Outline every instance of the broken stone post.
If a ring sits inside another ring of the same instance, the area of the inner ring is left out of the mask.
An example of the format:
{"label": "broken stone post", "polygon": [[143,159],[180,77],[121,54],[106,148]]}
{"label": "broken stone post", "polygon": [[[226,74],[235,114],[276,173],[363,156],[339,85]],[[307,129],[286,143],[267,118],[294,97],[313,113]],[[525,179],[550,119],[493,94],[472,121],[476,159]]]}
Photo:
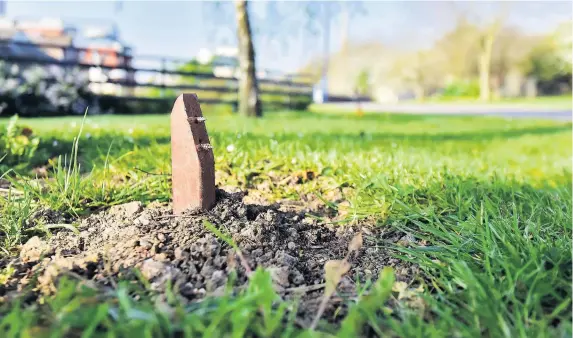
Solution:
{"label": "broken stone post", "polygon": [[215,180],[214,157],[207,132],[204,118],[196,94],[182,94],[175,101],[171,114],[172,177],[173,205],[174,214],[179,214],[186,210],[209,210],[215,205]]}

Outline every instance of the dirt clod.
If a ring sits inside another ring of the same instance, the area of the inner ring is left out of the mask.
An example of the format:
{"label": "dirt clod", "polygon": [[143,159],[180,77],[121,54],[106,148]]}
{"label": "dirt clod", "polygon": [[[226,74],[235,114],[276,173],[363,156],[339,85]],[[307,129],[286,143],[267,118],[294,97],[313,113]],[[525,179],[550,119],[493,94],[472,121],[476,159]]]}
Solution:
{"label": "dirt clod", "polygon": [[136,201],[134,202],[130,202],[125,204],[114,206],[110,208],[110,213],[122,216],[124,218],[129,218],[134,216],[142,210],[142,206],[141,202]]}
{"label": "dirt clod", "polygon": [[290,283],[289,280],[289,271],[288,267],[271,267],[270,269],[269,267],[269,272],[272,278],[275,283],[282,287],[288,287]]}
{"label": "dirt clod", "polygon": [[50,248],[46,242],[41,239],[37,236],[34,236],[27,241],[22,247],[20,253],[20,257],[23,262],[34,262],[40,260],[40,258],[50,250]]}

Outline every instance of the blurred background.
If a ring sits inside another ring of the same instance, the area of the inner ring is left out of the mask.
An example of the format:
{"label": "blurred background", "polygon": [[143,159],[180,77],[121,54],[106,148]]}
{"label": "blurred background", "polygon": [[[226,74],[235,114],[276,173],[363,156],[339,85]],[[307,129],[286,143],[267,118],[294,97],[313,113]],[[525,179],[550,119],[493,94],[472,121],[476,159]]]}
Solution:
{"label": "blurred background", "polygon": [[[196,92],[203,103],[213,110],[239,111],[241,80],[250,76],[238,66],[250,64],[248,48],[239,48],[246,34],[253,47],[253,73],[257,80],[256,92],[264,111],[291,109],[304,110],[314,107],[379,111],[430,112],[533,112],[537,114],[561,113],[569,117],[571,108],[572,2],[530,1],[524,2],[394,1],[300,1],[292,2],[264,1],[110,1],[104,2],[0,1],[0,108],[3,115],[17,114],[24,116],[83,114],[88,105],[91,113],[164,113],[169,111],[174,98],[181,92]],[[241,12],[247,15],[248,30],[242,30]],[[473,108],[478,103],[488,103],[487,107]]]}

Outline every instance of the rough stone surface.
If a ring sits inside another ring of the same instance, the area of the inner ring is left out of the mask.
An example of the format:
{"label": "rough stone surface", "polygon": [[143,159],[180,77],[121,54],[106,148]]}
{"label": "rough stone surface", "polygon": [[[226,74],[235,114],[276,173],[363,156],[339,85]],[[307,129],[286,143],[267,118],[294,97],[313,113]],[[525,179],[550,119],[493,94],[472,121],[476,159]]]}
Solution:
{"label": "rough stone surface", "polygon": [[179,214],[187,210],[209,210],[215,204],[215,180],[214,157],[199,102],[196,94],[181,94],[174,103],[171,115],[172,174],[173,204],[174,213]]}

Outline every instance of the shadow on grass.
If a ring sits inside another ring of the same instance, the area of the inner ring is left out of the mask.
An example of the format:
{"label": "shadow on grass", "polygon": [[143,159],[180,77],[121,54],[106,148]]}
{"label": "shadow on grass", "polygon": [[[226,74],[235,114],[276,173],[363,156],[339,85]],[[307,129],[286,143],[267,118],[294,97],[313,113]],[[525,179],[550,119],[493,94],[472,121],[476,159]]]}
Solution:
{"label": "shadow on grass", "polygon": [[[170,143],[170,137],[161,137],[157,138],[149,137],[126,137],[116,134],[102,134],[88,139],[84,138],[80,139],[78,149],[78,157],[84,170],[90,170],[93,165],[97,162],[108,157],[111,160],[135,150],[152,146]],[[60,139],[55,137],[41,141],[34,157],[30,162],[30,168],[46,165],[50,159],[54,159],[61,156],[68,160],[70,159],[74,145],[74,141],[69,139]]]}
{"label": "shadow on grass", "polygon": [[[516,138],[528,135],[550,135],[573,130],[570,124],[564,125],[537,127],[533,127],[505,130],[493,130],[452,133],[419,133],[415,134],[399,133],[365,133],[360,131],[356,133],[334,134],[311,133],[307,135],[313,138],[336,139],[340,140],[345,139],[359,141],[357,140],[380,141],[407,141],[411,143],[422,143],[426,142],[430,143],[444,141],[489,141],[495,139],[507,139]],[[289,134],[286,138],[299,138],[294,135]]]}

